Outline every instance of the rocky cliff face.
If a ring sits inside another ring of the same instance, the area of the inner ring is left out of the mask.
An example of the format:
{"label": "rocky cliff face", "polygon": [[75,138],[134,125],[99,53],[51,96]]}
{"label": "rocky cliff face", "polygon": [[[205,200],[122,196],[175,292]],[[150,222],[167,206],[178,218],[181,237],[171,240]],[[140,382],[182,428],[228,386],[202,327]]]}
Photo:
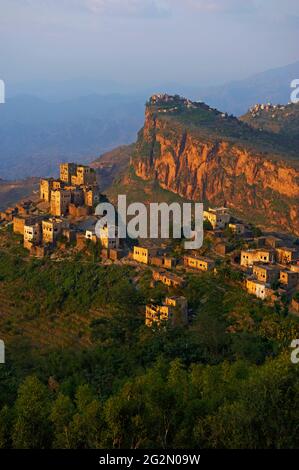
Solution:
{"label": "rocky cliff face", "polygon": [[[144,180],[154,179],[158,181],[161,187],[176,193],[191,200],[204,201],[212,205],[224,204],[255,222],[292,231],[299,235],[299,170],[297,162],[260,150],[260,138],[250,129],[235,119],[211,109],[205,105],[194,103],[174,97],[157,96],[151,99],[146,108],[146,116],[144,128],[140,131],[136,148],[132,161],[136,174]],[[255,139],[257,143],[255,151]]]}

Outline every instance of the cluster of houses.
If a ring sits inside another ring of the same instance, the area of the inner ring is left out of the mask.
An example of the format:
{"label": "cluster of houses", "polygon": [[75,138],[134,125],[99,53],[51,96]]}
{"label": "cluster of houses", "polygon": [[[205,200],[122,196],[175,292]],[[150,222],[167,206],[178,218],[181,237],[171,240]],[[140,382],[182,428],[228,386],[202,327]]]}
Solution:
{"label": "cluster of houses", "polygon": [[90,167],[73,163],[62,163],[60,167],[60,173],[59,178],[44,178],[40,180],[39,197],[38,202],[26,201],[1,213],[1,221],[13,222],[13,232],[23,236],[24,247],[29,250],[32,256],[42,257],[51,252],[59,240],[64,239],[70,242],[75,242],[82,234],[86,235],[86,227],[94,226],[97,221],[93,211],[100,199],[100,192],[97,184],[95,171]]}
{"label": "cluster of houses", "polygon": [[[108,227],[101,227],[96,234],[96,225],[99,219],[95,214],[95,206],[99,203],[101,195],[97,184],[95,171],[87,166],[64,162],[60,167],[60,178],[43,178],[40,182],[39,202],[26,201],[6,210],[0,214],[2,220],[13,224],[14,232],[22,235],[24,247],[29,250],[32,256],[42,257],[54,250],[58,244],[72,242],[77,250],[85,249],[88,243],[100,246],[102,260],[118,261],[150,266],[152,273],[152,283],[161,282],[167,287],[180,290],[185,284],[184,271],[217,272],[216,259],[230,254],[233,268],[245,272],[244,285],[248,292],[258,298],[274,300],[285,293],[289,298],[293,297],[292,305],[294,310],[299,312],[299,303],[295,300],[299,279],[299,251],[296,245],[285,246],[285,242],[281,239],[273,236],[264,236],[254,237],[249,226],[232,217],[228,209],[224,207],[210,208],[203,213],[206,224],[205,238],[210,239],[212,247],[209,251],[209,257],[202,255],[200,250],[188,250],[178,259],[170,255],[167,247],[159,248],[146,244],[142,246],[138,245],[129,250],[124,241],[118,238],[116,228],[116,238],[109,237]],[[183,323],[188,321],[188,308],[186,299],[181,296],[167,298],[162,305],[146,305],[146,322],[147,326],[167,320]],[[228,240],[228,233],[248,248],[231,251]]]}
{"label": "cluster of houses", "polygon": [[263,300],[269,298],[271,300],[277,291],[281,294],[290,294],[297,289],[299,281],[299,251],[297,247],[293,247],[283,246],[283,240],[274,236],[266,237],[259,237],[258,241],[259,247],[241,251],[241,259],[240,264],[247,271],[246,286],[248,292]]}
{"label": "cluster of houses", "polygon": [[[299,313],[298,287],[299,283],[299,249],[295,246],[286,246],[283,240],[274,236],[264,236],[254,237],[249,228],[243,223],[232,218],[227,208],[222,207],[208,210],[204,212],[204,219],[209,222],[213,230],[208,234],[213,241],[213,250],[216,255],[226,255],[227,244],[224,231],[228,228],[231,234],[247,243],[255,245],[255,248],[244,249],[233,255],[234,259],[240,259],[239,269],[235,262],[235,268],[241,270],[245,275],[244,286],[249,293],[263,300],[267,299],[273,302],[285,295],[291,299],[291,308],[294,313]],[[153,266],[153,282],[161,282],[168,287],[177,288],[182,288],[185,282],[183,277],[169,270],[181,266],[188,270],[206,271],[216,272],[217,268],[214,259],[202,256],[195,252],[185,253],[181,261],[175,260],[164,253],[158,256],[156,249],[136,246],[133,252],[133,259],[139,263],[143,263]],[[170,319],[174,322],[176,318],[182,320],[182,312],[179,307],[175,313],[169,314],[167,299],[162,305],[146,305],[146,323],[149,327],[154,323],[160,324],[162,320]],[[184,317],[187,322],[189,317]],[[158,265],[159,269],[155,269]]]}
{"label": "cluster of houses", "polygon": [[166,297],[166,298],[162,305],[158,305],[152,304],[146,306],[146,318],[145,322],[148,327],[152,327],[154,325],[160,326],[164,322],[169,322],[173,325],[186,325],[188,322],[188,306],[187,299],[182,296],[173,296],[171,297]]}
{"label": "cluster of houses", "polygon": [[276,112],[279,111],[284,110],[286,107],[283,105],[274,105],[270,103],[266,103],[268,104],[257,104],[250,108],[250,112],[252,117],[254,118],[260,115],[262,111],[263,112],[272,113],[272,115],[273,119],[276,115]]}

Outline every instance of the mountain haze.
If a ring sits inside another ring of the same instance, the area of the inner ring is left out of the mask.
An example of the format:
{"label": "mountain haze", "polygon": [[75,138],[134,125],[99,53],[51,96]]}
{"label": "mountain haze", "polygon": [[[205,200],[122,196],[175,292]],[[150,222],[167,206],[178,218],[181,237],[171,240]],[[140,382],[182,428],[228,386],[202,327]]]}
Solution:
{"label": "mountain haze", "polygon": [[[136,93],[119,83],[106,83],[102,81],[86,80],[64,82],[51,84],[36,83],[20,85],[15,89],[23,93],[12,97],[12,89],[5,104],[0,106],[0,178],[7,179],[24,178],[34,176],[47,176],[55,173],[58,163],[62,161],[79,160],[83,162],[92,161],[99,155],[120,145],[129,144],[136,139],[136,135],[143,122],[143,111],[146,97],[161,89],[173,94],[179,93],[195,100],[200,99],[224,112],[240,115],[246,113],[247,109],[256,103],[269,102],[287,104],[291,93],[290,84],[293,79],[299,77],[299,62],[286,66],[256,75],[245,80],[237,81],[219,86],[204,87],[197,83],[190,86],[177,83],[160,85],[144,86],[143,91],[140,84]],[[123,91],[116,93],[110,91],[119,89]]]}

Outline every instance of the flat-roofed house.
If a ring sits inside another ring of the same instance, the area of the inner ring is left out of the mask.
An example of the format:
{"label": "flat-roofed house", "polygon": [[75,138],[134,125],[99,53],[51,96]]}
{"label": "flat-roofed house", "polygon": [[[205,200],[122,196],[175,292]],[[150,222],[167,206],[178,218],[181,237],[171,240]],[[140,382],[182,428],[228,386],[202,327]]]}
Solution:
{"label": "flat-roofed house", "polygon": [[151,258],[156,256],[158,250],[155,248],[149,248],[138,246],[134,246],[133,251],[133,259],[138,262],[146,264],[150,264],[150,262]]}
{"label": "flat-roofed house", "polygon": [[220,208],[213,208],[215,209],[209,208],[209,210],[208,211],[204,211],[204,220],[205,220],[209,221],[213,228],[214,229],[223,229],[229,222],[231,217],[227,208],[222,207]]}
{"label": "flat-roofed house", "polygon": [[34,222],[36,223],[31,223],[27,224],[27,222],[24,227],[24,247],[30,250],[33,244],[37,244],[41,242],[42,236],[41,222]]}
{"label": "flat-roofed house", "polygon": [[90,185],[94,185],[96,182],[96,174],[94,169],[90,167],[83,165],[77,165],[76,170],[76,174],[71,176],[71,183],[78,186],[85,185],[85,186]]}
{"label": "flat-roofed house", "polygon": [[184,266],[188,268],[191,268],[196,269],[202,271],[210,271],[214,269],[215,265],[215,261],[209,258],[196,255],[185,255],[184,258]]}
{"label": "flat-roofed house", "polygon": [[153,279],[156,281],[161,282],[165,285],[169,287],[178,288],[182,286],[183,286],[184,282],[183,278],[172,273],[164,270],[154,270],[153,273]]}
{"label": "flat-roofed house", "polygon": [[67,184],[70,184],[71,182],[72,176],[76,175],[77,167],[78,166],[74,163],[63,163],[61,164],[60,165],[60,180]]}
{"label": "flat-roofed house", "polygon": [[280,238],[273,236],[267,236],[266,239],[266,245],[272,248],[277,248],[282,246],[283,244],[282,238],[281,240]]}
{"label": "flat-roofed house", "polygon": [[117,226],[110,226],[110,228],[109,229],[107,224],[106,226],[100,228],[99,233],[100,240],[102,247],[102,248],[110,250],[111,249],[118,249],[120,244],[120,240],[118,236],[118,230]]}
{"label": "flat-roofed house", "polygon": [[13,232],[22,235],[24,235],[24,228],[27,220],[28,222],[29,218],[25,216],[19,216],[17,215],[13,217]]}
{"label": "flat-roofed house", "polygon": [[243,235],[245,232],[245,225],[241,223],[230,223],[229,226],[229,228],[234,234],[239,235]]}
{"label": "flat-roofed house", "polygon": [[188,320],[188,309],[187,298],[180,296],[174,296],[172,297],[167,297],[162,305],[155,305],[151,304],[146,306],[146,318],[145,322],[148,327],[150,327],[154,324],[160,325],[169,321],[173,324],[187,324]]}
{"label": "flat-roofed house", "polygon": [[260,249],[256,249],[242,250],[241,253],[241,266],[248,267],[252,267],[254,263],[272,264],[274,263],[275,259],[274,251],[271,249],[258,248]]}
{"label": "flat-roofed house", "polygon": [[260,299],[265,300],[269,294],[271,290],[270,285],[266,283],[252,278],[248,278],[246,281],[246,288],[248,293],[253,295]]}
{"label": "flat-roofed house", "polygon": [[68,223],[65,221],[61,219],[55,218],[54,217],[47,220],[43,220],[42,223],[42,238],[44,243],[53,244],[59,237],[62,233],[63,229],[68,227]]}
{"label": "flat-roofed house", "polygon": [[276,249],[277,261],[282,264],[286,264],[290,263],[298,258],[298,250],[297,248],[289,247],[279,247]]}
{"label": "flat-roofed house", "polygon": [[53,185],[54,178],[42,178],[40,181],[40,199],[46,201],[46,202],[50,202],[51,194],[51,192]]}
{"label": "flat-roofed house", "polygon": [[287,289],[291,289],[295,287],[298,283],[299,276],[297,272],[295,272],[285,269],[287,270],[281,270],[279,279],[280,283],[284,285]]}
{"label": "flat-roofed house", "polygon": [[64,215],[68,212],[69,205],[71,202],[71,191],[70,191],[63,189],[57,189],[51,191],[50,211],[52,215],[56,217],[60,217]]}
{"label": "flat-roofed house", "polygon": [[84,192],[84,201],[85,205],[90,206],[88,207],[93,207],[100,202],[100,194],[99,187],[96,185],[93,186],[88,186],[83,188]]}
{"label": "flat-roofed house", "polygon": [[276,268],[268,265],[264,265],[256,264],[253,267],[253,273],[257,280],[267,283],[271,283],[279,279],[279,269]]}

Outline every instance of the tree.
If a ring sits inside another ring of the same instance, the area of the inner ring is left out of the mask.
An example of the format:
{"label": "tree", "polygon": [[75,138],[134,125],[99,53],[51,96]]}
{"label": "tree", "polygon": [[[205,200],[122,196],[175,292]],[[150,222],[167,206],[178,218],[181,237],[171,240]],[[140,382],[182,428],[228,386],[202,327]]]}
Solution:
{"label": "tree", "polygon": [[70,448],[70,435],[69,426],[74,414],[75,409],[70,398],[60,393],[57,398],[52,407],[50,418],[53,424],[54,428],[54,448]]}
{"label": "tree", "polygon": [[81,448],[85,449],[98,448],[101,446],[101,430],[102,426],[101,413],[101,406],[99,401],[95,397],[93,391],[90,386],[86,384],[78,387],[75,400],[77,409],[69,428],[71,448]]}
{"label": "tree", "polygon": [[40,449],[50,447],[51,437],[51,429],[49,420],[50,404],[50,399],[49,392],[46,386],[41,383],[35,376],[28,376],[25,380],[19,387],[17,400],[15,404],[15,410],[16,420],[13,429],[13,447],[24,449]]}
{"label": "tree", "polygon": [[5,405],[0,412],[0,449],[4,449],[10,447],[11,442],[10,441],[10,436],[12,417],[11,409],[9,409],[9,407]]}

